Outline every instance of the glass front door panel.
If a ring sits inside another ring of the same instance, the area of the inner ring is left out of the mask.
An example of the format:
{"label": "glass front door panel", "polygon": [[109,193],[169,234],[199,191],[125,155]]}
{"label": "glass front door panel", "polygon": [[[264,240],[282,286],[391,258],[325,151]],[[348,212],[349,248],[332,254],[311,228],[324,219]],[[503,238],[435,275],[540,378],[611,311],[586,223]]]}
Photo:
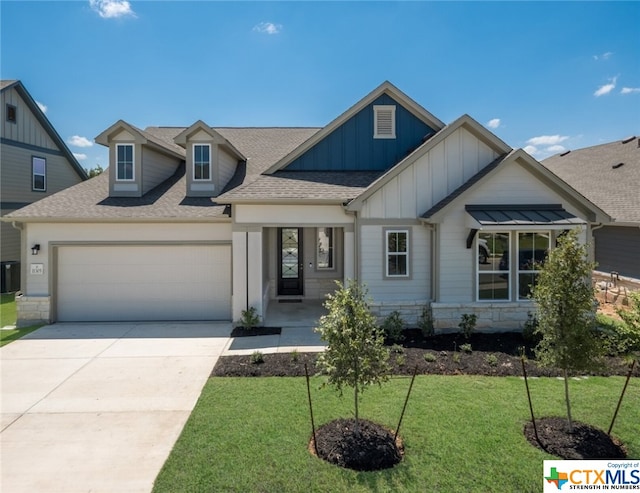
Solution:
{"label": "glass front door panel", "polygon": [[282,270],[282,279],[295,279],[299,277],[299,258],[298,235],[298,228],[282,228],[281,232],[282,238],[282,250],[281,254]]}

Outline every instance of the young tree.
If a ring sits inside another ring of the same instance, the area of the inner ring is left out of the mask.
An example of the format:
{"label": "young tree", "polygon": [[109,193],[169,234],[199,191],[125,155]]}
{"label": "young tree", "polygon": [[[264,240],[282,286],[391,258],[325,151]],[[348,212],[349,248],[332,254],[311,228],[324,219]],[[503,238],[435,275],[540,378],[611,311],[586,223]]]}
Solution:
{"label": "young tree", "polygon": [[617,313],[623,321],[623,326],[618,329],[617,337],[619,349],[623,352],[637,358],[640,353],[640,291],[635,291],[628,294],[629,305],[629,309],[616,309]]}
{"label": "young tree", "polygon": [[103,169],[100,164],[97,164],[95,168],[88,169],[88,174],[89,178],[92,178],[99,175],[103,173],[104,170]]}
{"label": "young tree", "polygon": [[353,280],[349,280],[346,287],[337,281],[339,289],[333,294],[328,296],[324,306],[328,309],[328,314],[321,318],[317,330],[328,344],[327,349],[318,357],[318,365],[328,374],[328,383],[336,388],[341,395],[344,386],[354,388],[355,424],[355,433],[359,435],[359,394],[368,386],[375,383],[380,384],[388,379],[390,368],[388,364],[389,352],[384,346],[384,335],[377,325],[376,320],[370,311],[366,297],[367,293],[366,289]]}
{"label": "young tree", "polygon": [[537,304],[538,314],[538,326],[536,332],[542,338],[535,351],[541,365],[561,368],[563,372],[569,430],[573,431],[568,382],[568,372],[573,371],[582,371],[597,368],[601,361],[602,351],[596,332],[595,317],[596,313],[595,294],[591,282],[591,277],[594,263],[588,261],[586,245],[580,244],[577,231],[573,230],[558,239],[558,246],[550,251],[547,260],[541,268],[536,284],[533,289],[533,298]]}

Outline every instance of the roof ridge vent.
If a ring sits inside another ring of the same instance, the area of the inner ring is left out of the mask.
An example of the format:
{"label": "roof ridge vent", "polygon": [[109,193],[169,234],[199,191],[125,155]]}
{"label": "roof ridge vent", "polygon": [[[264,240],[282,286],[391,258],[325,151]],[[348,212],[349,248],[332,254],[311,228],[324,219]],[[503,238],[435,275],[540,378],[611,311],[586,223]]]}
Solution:
{"label": "roof ridge vent", "polygon": [[572,150],[568,150],[562,153],[560,153],[561,158],[562,157],[568,155],[571,151]]}
{"label": "roof ridge vent", "polygon": [[624,144],[628,143],[632,141],[636,138],[635,136],[631,136],[624,139],[620,142],[623,144]]}
{"label": "roof ridge vent", "polygon": [[626,163],[621,162],[620,163],[613,165],[612,164],[612,169],[617,169],[623,166]]}

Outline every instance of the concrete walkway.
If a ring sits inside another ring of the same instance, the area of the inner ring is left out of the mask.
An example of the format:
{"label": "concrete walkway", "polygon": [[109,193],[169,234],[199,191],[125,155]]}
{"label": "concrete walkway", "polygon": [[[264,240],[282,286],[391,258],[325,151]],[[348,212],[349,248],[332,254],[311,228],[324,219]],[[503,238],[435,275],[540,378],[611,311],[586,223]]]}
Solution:
{"label": "concrete walkway", "polygon": [[0,349],[1,400],[0,443],[0,489],[3,493],[40,492],[148,492],[185,424],[218,357],[229,344],[230,323],[191,323],[56,324],[42,328]]}

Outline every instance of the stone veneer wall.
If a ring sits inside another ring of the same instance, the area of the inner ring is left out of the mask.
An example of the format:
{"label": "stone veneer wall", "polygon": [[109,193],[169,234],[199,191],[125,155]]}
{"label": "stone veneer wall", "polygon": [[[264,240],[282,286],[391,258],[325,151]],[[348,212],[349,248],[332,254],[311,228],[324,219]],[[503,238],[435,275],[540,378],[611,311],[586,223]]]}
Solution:
{"label": "stone veneer wall", "polygon": [[425,306],[428,306],[428,300],[416,300],[418,301],[400,302],[375,302],[370,303],[371,312],[377,317],[379,323],[382,323],[386,317],[390,315],[394,311],[398,311],[408,327],[416,327],[419,319]]}
{"label": "stone veneer wall", "polygon": [[20,295],[16,297],[17,323],[17,327],[23,327],[40,324],[46,324],[51,323],[50,308],[50,297],[46,296],[28,296]]}
{"label": "stone veneer wall", "polygon": [[495,331],[518,331],[522,329],[529,312],[535,312],[535,306],[530,302],[516,302],[512,303],[470,303],[466,304],[446,303],[431,303],[432,314],[434,321],[434,328],[438,331],[446,331],[452,329],[458,330],[458,325],[463,314],[476,314],[477,318],[476,330]]}

